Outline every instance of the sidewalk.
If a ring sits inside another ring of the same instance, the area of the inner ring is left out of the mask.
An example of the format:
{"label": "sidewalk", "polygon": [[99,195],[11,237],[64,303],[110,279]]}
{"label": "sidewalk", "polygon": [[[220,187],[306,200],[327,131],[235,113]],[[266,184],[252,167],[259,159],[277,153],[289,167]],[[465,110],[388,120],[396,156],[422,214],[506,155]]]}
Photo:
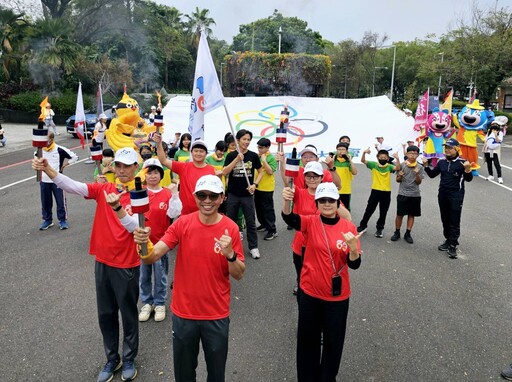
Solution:
{"label": "sidewalk", "polygon": [[[37,123],[31,124],[2,123],[2,125],[6,139],[7,139],[5,148],[0,146],[0,155],[11,153],[21,149],[32,147],[32,130],[37,127]],[[57,135],[55,141],[58,143],[72,136],[66,132],[66,127],[58,125],[57,128],[60,135]]]}

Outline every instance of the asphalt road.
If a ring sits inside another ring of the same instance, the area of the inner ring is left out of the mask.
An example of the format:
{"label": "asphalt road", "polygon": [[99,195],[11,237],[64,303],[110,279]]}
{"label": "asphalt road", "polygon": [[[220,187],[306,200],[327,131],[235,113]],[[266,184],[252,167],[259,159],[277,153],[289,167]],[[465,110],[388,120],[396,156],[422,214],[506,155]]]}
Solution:
{"label": "asphalt road", "polygon": [[[505,144],[502,155],[504,186],[477,178],[467,186],[458,259],[452,260],[436,249],[442,238],[437,199],[438,179],[426,179],[422,185],[422,217],[417,219],[413,232],[414,245],[402,241],[390,242],[394,224],[397,185],[393,183],[393,200],[388,215],[384,239],[373,237],[376,215],[370,221],[369,229],[362,240],[364,255],[361,269],[351,272],[352,294],[346,343],[338,381],[499,381],[501,369],[512,360],[510,334],[512,326],[510,232],[512,169],[512,148]],[[94,381],[105,360],[96,314],[94,283],[94,259],[86,253],[95,203],[72,195],[68,199],[70,230],[60,232],[56,226],[46,231],[37,230],[41,221],[39,191],[28,163],[16,164],[30,159],[33,151],[28,141],[14,151],[0,150],[1,259],[0,364],[1,381]],[[278,238],[270,242],[260,241],[261,260],[246,259],[247,269],[242,282],[233,281],[229,356],[227,366],[227,381],[296,381],[295,356],[297,309],[292,291],[295,276],[290,247],[292,235],[278,216]],[[140,348],[137,360],[140,381],[173,381],[173,374],[170,318],[160,323],[152,321],[140,324]],[[354,221],[359,222],[371,188],[370,171],[359,165],[359,173],[353,183],[352,210]],[[92,181],[93,166],[82,162],[67,168],[66,174],[80,181]],[[62,134],[56,142],[76,151],[81,158],[88,156],[78,145],[78,141]],[[197,380],[206,381],[204,360],[200,355]],[[278,212],[281,205],[279,184],[275,199]],[[200,236],[199,232],[190,232],[190,239]]]}

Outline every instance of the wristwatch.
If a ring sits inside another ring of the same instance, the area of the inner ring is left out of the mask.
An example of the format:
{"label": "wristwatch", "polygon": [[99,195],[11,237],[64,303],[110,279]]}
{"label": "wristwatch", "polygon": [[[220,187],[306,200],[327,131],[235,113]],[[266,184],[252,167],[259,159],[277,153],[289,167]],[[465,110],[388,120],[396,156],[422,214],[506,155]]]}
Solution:
{"label": "wristwatch", "polygon": [[231,258],[227,258],[226,256],[226,258],[228,262],[235,262],[237,260],[237,256],[236,252],[232,252],[234,253],[232,257]]}
{"label": "wristwatch", "polygon": [[335,172],[336,171],[336,167],[331,168],[327,169],[332,172]]}
{"label": "wristwatch", "polygon": [[122,209],[122,205],[120,204],[118,207],[114,208],[113,209],[112,207],[113,211],[117,212],[121,210]]}

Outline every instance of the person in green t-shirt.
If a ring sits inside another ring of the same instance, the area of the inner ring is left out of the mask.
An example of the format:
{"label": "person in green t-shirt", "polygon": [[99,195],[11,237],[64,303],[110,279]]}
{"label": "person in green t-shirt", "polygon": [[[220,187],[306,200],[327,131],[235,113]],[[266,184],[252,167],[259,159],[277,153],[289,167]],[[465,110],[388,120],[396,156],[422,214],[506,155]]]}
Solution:
{"label": "person in green t-shirt", "polygon": [[340,199],[343,205],[350,211],[351,191],[351,185],[353,178],[353,176],[357,175],[357,170],[356,166],[352,163],[352,157],[349,155],[348,150],[349,144],[342,142],[337,144],[336,149],[336,154],[334,164],[337,173],[340,178],[341,182],[341,188],[339,189]]}
{"label": "person in green t-shirt", "polygon": [[263,176],[257,185],[257,189],[255,191],[255,206],[257,218],[260,224],[257,228],[257,231],[268,231],[263,240],[272,240],[277,236],[277,232],[275,222],[275,214],[273,196],[275,188],[275,180],[274,173],[277,169],[277,162],[275,158],[270,152],[271,141],[266,138],[262,138],[257,142],[258,152],[262,166],[261,168],[257,170],[258,174],[262,172]]}
{"label": "person in green t-shirt", "polygon": [[[385,224],[386,217],[391,201],[391,173],[395,171],[395,165],[389,164],[389,155],[388,150],[378,150],[377,157],[378,162],[370,161],[366,161],[365,155],[371,153],[369,146],[363,153],[360,161],[368,167],[372,172],[372,187],[371,192],[364,215],[357,229],[358,233],[364,231],[367,227],[368,222],[379,204],[379,218],[376,224],[376,231],[375,236],[379,238],[383,238],[383,231]],[[396,166],[400,167],[399,156],[397,152],[392,155],[396,160]]]}

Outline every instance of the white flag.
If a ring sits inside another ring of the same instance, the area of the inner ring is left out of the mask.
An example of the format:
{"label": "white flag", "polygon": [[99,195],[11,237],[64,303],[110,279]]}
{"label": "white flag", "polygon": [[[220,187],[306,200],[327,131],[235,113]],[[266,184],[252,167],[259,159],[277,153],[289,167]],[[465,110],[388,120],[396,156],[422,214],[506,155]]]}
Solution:
{"label": "white flag", "polygon": [[192,96],[189,124],[189,131],[192,137],[192,141],[199,139],[204,139],[204,114],[224,105],[224,99],[222,91],[211,55],[205,34],[201,32],[198,50]]}
{"label": "white flag", "polygon": [[74,122],[75,131],[79,138],[83,149],[84,147],[84,135],[86,120],[85,116],[83,100],[81,82],[79,82],[79,85],[77,99],[75,115],[75,124]]}
{"label": "white flag", "polygon": [[102,97],[102,93],[101,84],[99,84],[98,87],[96,98],[96,115],[97,119],[99,119],[99,115],[103,113],[104,111],[103,101]]}

